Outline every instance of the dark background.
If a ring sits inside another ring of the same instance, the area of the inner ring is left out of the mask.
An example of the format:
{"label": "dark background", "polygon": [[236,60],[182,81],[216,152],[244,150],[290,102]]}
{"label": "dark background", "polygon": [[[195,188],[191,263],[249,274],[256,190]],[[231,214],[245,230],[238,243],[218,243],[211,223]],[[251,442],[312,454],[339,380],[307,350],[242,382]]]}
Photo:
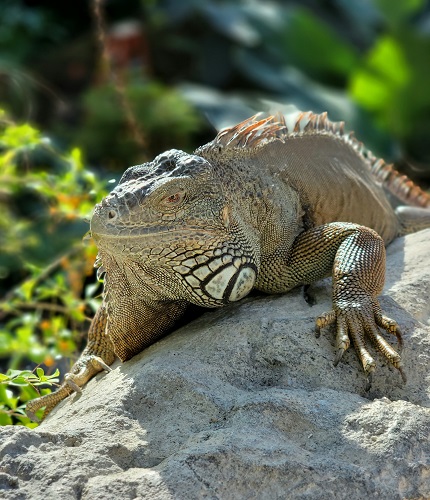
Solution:
{"label": "dark background", "polygon": [[[79,0],[71,2],[24,0],[2,0],[0,38],[0,104],[16,118],[36,123],[62,145],[74,144],[83,148],[88,163],[101,169],[122,170],[170,147],[190,149],[213,137],[214,128],[231,124],[264,107],[270,101],[317,112],[328,111],[331,120],[343,120],[377,154],[396,162],[413,177],[428,183],[430,174],[430,7],[426,0],[303,0],[299,1],[133,0],[108,0],[101,2],[106,34],[105,46],[110,68],[102,58],[94,2]],[[132,117],[131,123],[115,85],[121,86]]]}

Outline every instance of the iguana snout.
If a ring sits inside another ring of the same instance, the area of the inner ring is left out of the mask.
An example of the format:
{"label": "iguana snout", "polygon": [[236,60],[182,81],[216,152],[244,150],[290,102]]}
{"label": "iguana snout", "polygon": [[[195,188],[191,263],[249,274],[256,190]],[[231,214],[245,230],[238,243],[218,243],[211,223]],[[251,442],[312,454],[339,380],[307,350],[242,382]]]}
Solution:
{"label": "iguana snout", "polygon": [[100,202],[95,208],[91,223],[91,230],[94,236],[127,236],[131,238],[191,228],[196,230],[205,228],[216,231],[222,227],[222,211],[224,207],[223,196],[217,180],[213,178],[213,170],[209,162],[200,157],[172,149],[160,155],[151,162],[127,169],[116,188]]}

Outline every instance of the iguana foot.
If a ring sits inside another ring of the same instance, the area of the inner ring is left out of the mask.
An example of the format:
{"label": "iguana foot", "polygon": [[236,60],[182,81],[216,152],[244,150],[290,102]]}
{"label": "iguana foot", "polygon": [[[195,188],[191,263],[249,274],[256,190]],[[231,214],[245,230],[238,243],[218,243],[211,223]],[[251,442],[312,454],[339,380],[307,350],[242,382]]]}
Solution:
{"label": "iguana foot", "polygon": [[87,356],[85,360],[78,360],[80,370],[76,372],[74,371],[65,375],[64,383],[72,390],[80,394],[82,391],[81,387],[96,374],[101,371],[109,372],[113,370],[98,356],[91,355]]}
{"label": "iguana foot", "polygon": [[36,412],[41,408],[45,407],[42,419],[46,417],[58,403],[74,392],[81,393],[82,391],[81,387],[96,374],[104,370],[108,372],[113,371],[99,356],[91,355],[86,355],[79,359],[72,368],[71,372],[66,374],[64,382],[57,391],[40,397],[27,403],[26,408],[26,415],[33,421],[39,423],[41,420],[36,416]]}
{"label": "iguana foot", "polygon": [[316,320],[316,335],[320,336],[320,330],[336,322],[336,347],[337,351],[334,362],[334,367],[338,364],[344,353],[350,347],[350,338],[354,345],[367,377],[366,391],[370,389],[373,373],[376,367],[376,363],[367,349],[364,335],[367,335],[375,346],[394,367],[398,369],[404,382],[406,383],[406,376],[402,364],[400,355],[383,337],[379,331],[379,327],[396,336],[401,347],[402,345],[402,336],[398,324],[393,320],[383,315],[379,304],[376,299],[367,298],[361,301],[353,302],[346,301],[336,305],[334,310],[329,311],[319,316]]}

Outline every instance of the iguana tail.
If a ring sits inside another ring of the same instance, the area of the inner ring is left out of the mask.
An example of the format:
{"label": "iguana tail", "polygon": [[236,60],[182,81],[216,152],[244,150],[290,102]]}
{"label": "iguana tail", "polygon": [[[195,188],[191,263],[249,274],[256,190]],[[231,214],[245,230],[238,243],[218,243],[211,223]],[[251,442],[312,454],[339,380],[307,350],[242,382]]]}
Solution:
{"label": "iguana tail", "polygon": [[377,179],[381,181],[386,189],[399,199],[408,205],[411,206],[426,208],[430,208],[430,195],[424,191],[410,179],[393,168],[393,164],[388,164],[382,159],[370,158],[372,172]]}
{"label": "iguana tail", "polygon": [[401,236],[419,231],[430,227],[430,195],[424,191],[410,179],[393,168],[393,164],[387,164],[381,159],[373,158],[371,153],[368,153],[368,158],[371,166],[372,172],[375,176],[391,194],[407,205],[398,206],[395,210],[399,223],[398,235]]}

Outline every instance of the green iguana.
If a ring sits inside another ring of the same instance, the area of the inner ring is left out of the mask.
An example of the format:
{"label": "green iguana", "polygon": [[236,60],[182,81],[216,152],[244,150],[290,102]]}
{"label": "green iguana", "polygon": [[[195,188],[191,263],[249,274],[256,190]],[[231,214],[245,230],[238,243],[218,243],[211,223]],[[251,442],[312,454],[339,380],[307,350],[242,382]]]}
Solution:
{"label": "green iguana", "polygon": [[[333,309],[317,318],[316,331],[336,322],[336,365],[352,340],[370,384],[375,362],[366,348],[365,337],[398,369],[405,380],[400,356],[382,336],[379,327],[401,339],[401,333],[395,321],[383,315],[377,297],[382,292],[385,276],[385,246],[397,236],[430,226],[430,196],[368,151],[350,134],[344,134],[344,123],[330,123],[326,113],[319,115],[308,112],[286,117],[279,115],[261,119],[256,115],[233,127],[220,132],[213,141],[197,149],[194,154],[171,150],[159,155],[151,162],[127,169],[115,189],[95,207],[90,230],[100,252],[97,259],[98,275],[105,274],[103,302],[90,325],[87,346],[59,390],[27,403],[27,415],[36,420],[35,412],[45,406],[44,416],[73,391],[80,392],[83,385],[99,371],[108,370],[115,358],[126,361],[154,342],[172,328],[189,303],[207,307],[218,307],[243,299],[253,288],[268,293],[284,293],[299,285],[306,285],[329,275],[333,276]],[[392,208],[385,189],[408,205]]]}

